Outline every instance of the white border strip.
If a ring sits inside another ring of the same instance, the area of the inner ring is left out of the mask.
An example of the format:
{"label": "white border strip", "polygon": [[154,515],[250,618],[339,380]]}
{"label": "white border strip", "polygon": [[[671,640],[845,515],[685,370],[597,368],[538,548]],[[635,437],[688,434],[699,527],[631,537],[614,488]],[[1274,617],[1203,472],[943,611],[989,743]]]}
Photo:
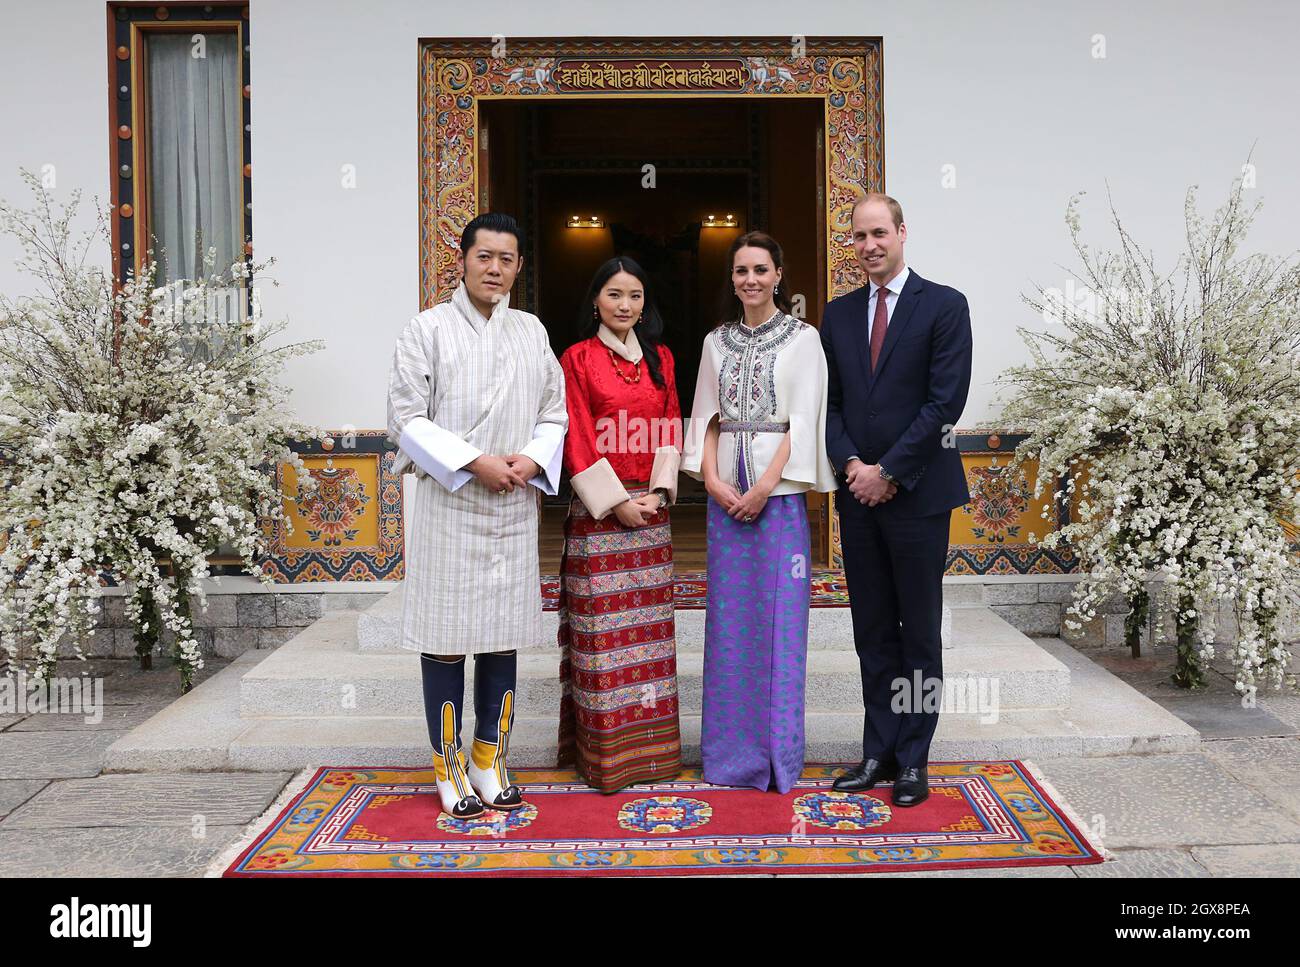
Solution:
{"label": "white border strip", "polygon": [[1047,778],[1035,761],[1021,759],[1020,762],[1058,809],[1074,826],[1078,834],[1095,850],[1101,855],[1104,861],[1113,861],[1118,857],[1101,843],[1100,838],[1090,832],[1088,824],[1084,823],[1074,809]]}
{"label": "white border strip", "polygon": [[225,871],[252,842],[261,835],[281,811],[298,795],[306,788],[320,767],[312,765],[295,774],[272,803],[258,816],[248,824],[235,843],[220,852],[211,862],[203,874],[204,878],[220,878]]}

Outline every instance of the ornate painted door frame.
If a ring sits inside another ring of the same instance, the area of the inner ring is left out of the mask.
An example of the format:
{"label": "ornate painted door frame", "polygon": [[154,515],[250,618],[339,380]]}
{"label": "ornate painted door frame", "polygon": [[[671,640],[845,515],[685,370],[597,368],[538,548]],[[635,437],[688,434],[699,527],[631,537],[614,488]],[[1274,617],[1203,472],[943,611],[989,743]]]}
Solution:
{"label": "ornate painted door frame", "polygon": [[881,38],[763,38],[625,38],[427,39],[420,41],[420,304],[423,309],[449,297],[456,281],[455,264],[460,229],[478,213],[481,192],[479,103],[485,100],[545,98],[574,100],[619,97],[792,97],[820,99],[823,109],[827,293],[832,299],[862,283],[849,245],[851,205],[859,190],[884,190]]}

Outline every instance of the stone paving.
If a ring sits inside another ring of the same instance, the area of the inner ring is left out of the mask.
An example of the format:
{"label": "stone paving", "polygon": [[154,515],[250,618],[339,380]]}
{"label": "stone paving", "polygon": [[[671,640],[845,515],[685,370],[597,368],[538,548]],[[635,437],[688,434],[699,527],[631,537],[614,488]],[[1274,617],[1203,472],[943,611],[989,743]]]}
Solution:
{"label": "stone paving", "polygon": [[[1200,729],[1205,738],[1200,753],[1045,759],[1036,763],[1062,797],[1115,855],[1115,861],[1093,866],[974,871],[934,871],[923,876],[1140,877],[1300,876],[1300,695],[1263,695],[1257,709],[1242,709],[1232,694],[1230,669],[1219,661],[1206,692],[1188,696],[1163,682],[1173,664],[1168,650],[1157,650],[1138,660],[1113,650],[1083,652]],[[0,715],[0,876],[199,876],[275,799],[293,776],[288,772],[252,773],[105,774],[100,770],[107,745],[176,698],[177,675],[165,666],[142,673],[131,660],[98,659],[61,669],[66,674],[103,676],[103,720],[89,725],[78,715],[42,713]],[[200,680],[226,667],[223,659],[209,658]]]}

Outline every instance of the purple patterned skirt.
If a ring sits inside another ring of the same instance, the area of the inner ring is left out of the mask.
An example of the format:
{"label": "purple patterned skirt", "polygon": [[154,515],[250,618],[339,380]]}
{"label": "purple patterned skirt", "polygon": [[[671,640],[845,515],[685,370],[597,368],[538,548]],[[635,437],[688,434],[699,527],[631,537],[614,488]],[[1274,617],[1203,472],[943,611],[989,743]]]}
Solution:
{"label": "purple patterned skirt", "polygon": [[804,759],[804,697],[810,591],[810,537],[804,494],[771,497],[756,521],[747,524],[731,518],[710,498],[707,515],[707,589],[701,742],[704,779],[710,783],[787,792],[801,775]]}

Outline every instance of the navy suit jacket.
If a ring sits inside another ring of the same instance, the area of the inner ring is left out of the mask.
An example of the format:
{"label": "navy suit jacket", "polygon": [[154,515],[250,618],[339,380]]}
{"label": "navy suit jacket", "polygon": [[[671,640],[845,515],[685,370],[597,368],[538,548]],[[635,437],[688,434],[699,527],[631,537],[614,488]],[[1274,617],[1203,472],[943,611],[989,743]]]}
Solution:
{"label": "navy suit jacket", "polygon": [[[856,453],[865,464],[882,464],[900,483],[897,495],[874,509],[906,518],[950,511],[971,499],[955,440],[955,427],[966,403],[971,376],[972,334],[967,300],[958,290],[926,280],[912,269],[894,308],[874,374],[871,365],[869,341],[869,283],[830,302],[823,310],[820,333],[828,364],[827,452],[835,469],[841,473],[848,458]],[[842,482],[839,499],[854,500]]]}

